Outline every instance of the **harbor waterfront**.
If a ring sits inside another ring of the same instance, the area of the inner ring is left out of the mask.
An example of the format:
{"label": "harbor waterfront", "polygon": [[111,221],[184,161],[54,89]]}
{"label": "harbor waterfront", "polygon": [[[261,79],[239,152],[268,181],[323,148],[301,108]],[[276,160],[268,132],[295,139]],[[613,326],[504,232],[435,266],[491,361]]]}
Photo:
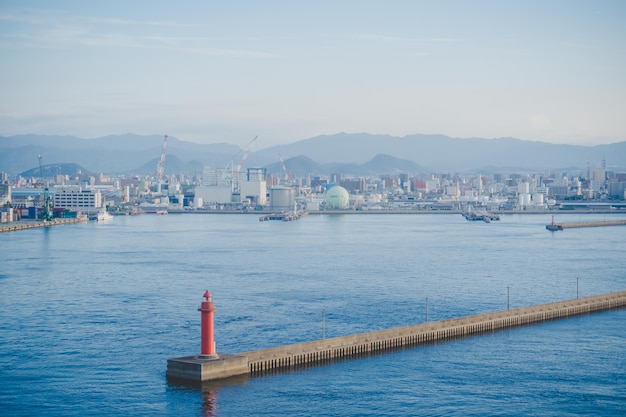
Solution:
{"label": "harbor waterfront", "polygon": [[[623,415],[626,411],[626,334],[626,310],[612,310],[436,344],[415,347],[256,378],[244,377],[219,385],[188,386],[168,383],[165,376],[166,359],[200,352],[198,303],[207,287],[216,299],[215,336],[218,352],[244,352],[355,334],[473,315],[616,292],[625,290],[624,227],[572,229],[564,233],[546,233],[549,216],[502,215],[499,222],[467,222],[461,215],[379,216],[317,215],[294,222],[259,222],[255,215],[181,216],[121,216],[104,223],[91,222],[1,234],[0,249],[4,255],[0,278],[0,371],[0,408],[5,415],[350,415]],[[563,215],[558,218],[563,222],[625,219],[626,215]]]}

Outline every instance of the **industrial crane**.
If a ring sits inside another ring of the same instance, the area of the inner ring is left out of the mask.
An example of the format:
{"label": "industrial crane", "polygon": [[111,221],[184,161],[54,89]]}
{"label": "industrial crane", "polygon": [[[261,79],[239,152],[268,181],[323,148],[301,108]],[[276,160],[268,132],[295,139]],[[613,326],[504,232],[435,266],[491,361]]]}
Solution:
{"label": "industrial crane", "polygon": [[161,156],[157,166],[156,176],[157,180],[157,188],[158,186],[157,192],[160,193],[161,191],[163,175],[164,175],[164,168],[166,153],[166,148],[168,136],[169,135],[165,134],[163,143],[162,148]]}
{"label": "industrial crane", "polygon": [[238,192],[239,184],[238,174],[251,151],[252,146],[259,136],[255,136],[248,144],[243,151],[244,153],[238,165],[233,167],[233,159],[241,153],[241,151],[237,152],[231,159],[231,160],[223,172],[222,178],[230,182],[232,192]]}
{"label": "industrial crane", "polygon": [[53,217],[52,209],[53,207],[53,203],[51,198],[49,194],[49,190],[46,184],[45,184],[42,165],[42,156],[38,155],[39,164],[41,180],[44,187],[44,198],[42,215],[41,219],[44,221],[51,221]]}
{"label": "industrial crane", "polygon": [[284,174],[284,181],[287,182],[291,181],[293,179],[292,178],[286,167],[284,160],[280,152],[279,154],[278,154],[282,170]]}
{"label": "industrial crane", "polygon": [[252,140],[246,147],[244,151],[244,154],[241,159],[238,165],[237,165],[234,170],[235,176],[236,179],[236,176],[239,172],[246,160],[251,151],[252,146],[258,137],[259,136],[255,136]]}

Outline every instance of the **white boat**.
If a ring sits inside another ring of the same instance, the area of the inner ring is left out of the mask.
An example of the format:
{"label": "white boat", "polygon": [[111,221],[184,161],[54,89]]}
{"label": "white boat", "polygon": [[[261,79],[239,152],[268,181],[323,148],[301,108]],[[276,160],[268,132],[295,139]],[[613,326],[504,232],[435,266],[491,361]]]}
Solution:
{"label": "white boat", "polygon": [[94,214],[89,216],[90,220],[95,220],[99,222],[101,222],[112,219],[113,217],[112,215],[108,213],[105,209],[100,209],[99,211]]}

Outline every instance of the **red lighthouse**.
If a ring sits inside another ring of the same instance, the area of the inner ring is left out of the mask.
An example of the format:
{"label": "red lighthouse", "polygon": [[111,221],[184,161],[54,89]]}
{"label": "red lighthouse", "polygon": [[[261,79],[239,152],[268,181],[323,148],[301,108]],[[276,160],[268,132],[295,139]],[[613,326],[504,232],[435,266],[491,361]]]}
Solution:
{"label": "red lighthouse", "polygon": [[207,289],[203,296],[205,300],[201,303],[201,307],[197,310],[201,312],[201,352],[200,356],[207,357],[217,357],[216,347],[214,337],[214,312],[217,310],[214,305],[211,295]]}

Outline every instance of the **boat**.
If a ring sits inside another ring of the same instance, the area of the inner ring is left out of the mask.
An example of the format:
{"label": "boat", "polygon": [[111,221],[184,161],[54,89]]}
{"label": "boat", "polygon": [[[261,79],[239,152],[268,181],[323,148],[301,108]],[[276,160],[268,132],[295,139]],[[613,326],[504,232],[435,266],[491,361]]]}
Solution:
{"label": "boat", "polygon": [[105,210],[107,209],[100,209],[95,213],[90,215],[89,218],[91,220],[95,220],[99,222],[101,222],[109,220],[113,218],[114,217]]}

